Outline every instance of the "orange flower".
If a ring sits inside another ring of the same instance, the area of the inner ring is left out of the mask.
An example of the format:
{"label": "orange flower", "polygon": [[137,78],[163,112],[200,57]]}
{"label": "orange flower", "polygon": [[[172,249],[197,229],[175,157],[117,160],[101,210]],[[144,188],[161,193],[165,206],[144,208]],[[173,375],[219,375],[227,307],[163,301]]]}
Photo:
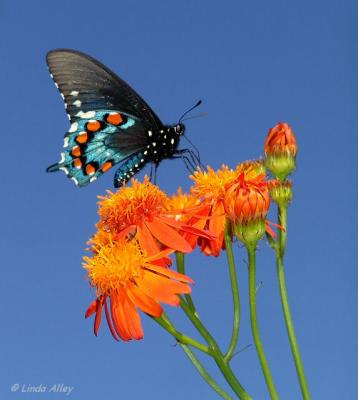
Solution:
{"label": "orange flower", "polygon": [[235,181],[228,184],[224,202],[226,212],[232,223],[234,231],[238,238],[246,243],[246,241],[256,241],[262,236],[265,231],[266,224],[265,219],[269,209],[270,203],[270,197],[264,173],[260,173],[260,169],[257,162],[246,162],[237,167],[238,176]]}
{"label": "orange flower", "polygon": [[232,222],[247,223],[253,220],[265,218],[269,208],[270,202],[269,192],[267,186],[261,163],[254,161],[249,161],[238,165],[236,169],[237,177],[234,181],[229,183],[226,187],[227,189],[224,202],[226,212]]}
{"label": "orange flower", "polygon": [[241,173],[237,179],[235,184],[231,185],[227,192],[225,199],[225,208],[228,215],[231,220],[236,223],[237,222],[243,224],[251,222],[252,220],[261,219],[265,219],[266,215],[267,215],[270,203],[270,198],[266,182],[263,180],[264,176],[258,177],[251,180],[247,180],[244,173]]}
{"label": "orange flower", "polygon": [[[185,232],[183,236],[190,244],[193,249],[196,245],[199,237],[200,230],[204,229],[206,224],[208,215],[210,211],[210,206],[202,202],[196,197],[190,194],[183,193],[181,188],[179,188],[177,194],[170,197],[167,206],[168,212],[172,214],[176,221],[184,222],[187,227],[187,232]],[[192,232],[189,232],[191,228]]]}
{"label": "orange flower", "polygon": [[159,266],[154,263],[167,255],[172,250],[168,250],[149,256],[140,247],[136,240],[127,241],[123,239],[119,241],[114,241],[113,237],[109,232],[107,243],[103,244],[103,237],[97,242],[96,237],[92,239],[93,247],[93,257],[84,257],[84,267],[87,271],[90,282],[97,290],[97,299],[92,302],[85,314],[86,318],[95,314],[94,327],[94,332],[97,337],[101,321],[102,311],[104,306],[107,321],[111,334],[116,340],[120,338],[126,341],[133,339],[138,340],[144,338],[138,309],[154,317],[160,317],[163,311],[160,302],[166,303],[178,307],[180,300],[177,294],[186,294],[192,292],[188,283],[194,283],[189,277]]}
{"label": "orange flower", "polygon": [[211,237],[211,235],[201,230],[193,231],[190,226],[174,218],[171,213],[167,211],[169,200],[168,196],[156,186],[151,183],[146,176],[143,183],[132,178],[132,185],[123,187],[115,193],[109,192],[106,197],[102,197],[99,206],[99,210],[100,220],[98,224],[99,229],[113,233],[119,239],[129,236],[136,237],[141,247],[146,250],[149,255],[157,254],[164,246],[180,252],[186,253],[192,251],[192,245],[182,236],[185,232],[206,237]]}
{"label": "orange flower", "polygon": [[234,181],[236,174],[233,170],[228,168],[228,166],[223,165],[221,169],[215,171],[209,166],[206,171],[198,170],[191,177],[194,182],[191,192],[194,196],[201,200],[210,207],[206,225],[207,229],[215,235],[214,239],[200,238],[199,241],[203,252],[207,255],[211,255],[218,256],[224,247],[224,235],[226,220],[226,215],[224,207],[224,201],[226,190],[226,186]]}
{"label": "orange flower", "polygon": [[279,123],[273,128],[271,128],[266,139],[265,144],[266,166],[273,174],[273,175],[283,181],[295,168],[297,149],[297,144],[295,136],[290,126],[286,123]]}

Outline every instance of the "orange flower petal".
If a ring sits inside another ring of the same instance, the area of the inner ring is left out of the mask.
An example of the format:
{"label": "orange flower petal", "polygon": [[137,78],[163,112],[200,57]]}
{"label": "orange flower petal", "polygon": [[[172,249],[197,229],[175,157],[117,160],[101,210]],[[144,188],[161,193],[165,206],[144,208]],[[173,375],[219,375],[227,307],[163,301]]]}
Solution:
{"label": "orange flower petal", "polygon": [[131,340],[131,336],[128,329],[125,316],[124,313],[123,306],[120,301],[118,294],[118,291],[110,295],[111,305],[111,312],[113,320],[115,330],[122,340],[127,341]]}
{"label": "orange flower petal", "polygon": [[121,240],[127,238],[127,236],[134,236],[136,231],[136,226],[134,225],[130,225],[124,229],[115,236],[116,241],[117,240]]}
{"label": "orange flower petal", "polygon": [[172,270],[163,268],[152,264],[150,264],[146,266],[146,268],[165,276],[176,280],[181,282],[190,283],[195,283],[192,279],[187,276]]}
{"label": "orange flower petal", "polygon": [[213,239],[214,235],[207,231],[202,230],[190,225],[189,224],[180,222],[170,218],[161,216],[160,220],[166,223],[166,224],[179,230],[199,236],[201,236],[209,239]]}
{"label": "orange flower petal", "polygon": [[158,259],[165,258],[170,254],[171,254],[175,251],[172,249],[168,248],[166,249],[161,251],[156,254],[152,255],[153,256],[146,257],[146,261],[150,262]]}
{"label": "orange flower petal", "polygon": [[160,242],[169,247],[177,251],[180,251],[184,253],[190,252],[193,250],[189,244],[178,232],[161,221],[160,218],[154,218],[153,221],[147,222],[145,223],[153,236],[157,238]]}
{"label": "orange flower petal", "polygon": [[127,291],[128,296],[133,302],[135,304],[144,312],[154,317],[160,317],[163,311],[162,307],[153,299],[147,295],[136,286],[134,286]]}
{"label": "orange flower petal", "polygon": [[98,335],[98,331],[100,326],[102,313],[103,299],[99,300],[100,299],[97,299],[96,304],[96,315],[94,323],[94,333],[96,337]]}
{"label": "orange flower petal", "polygon": [[158,253],[160,250],[159,246],[153,237],[147,226],[143,224],[137,227],[137,236],[141,249],[145,249],[146,253],[150,256]]}
{"label": "orange flower petal", "polygon": [[98,299],[97,299],[93,301],[88,308],[85,313],[85,318],[87,318],[94,314],[96,311],[97,307],[97,303]]}
{"label": "orange flower petal", "polygon": [[183,293],[191,293],[191,288],[187,284],[172,280],[164,277],[160,275],[149,272],[144,270],[141,282],[142,283],[137,285],[148,295],[158,301],[170,304],[177,305],[177,300],[175,295]]}
{"label": "orange flower petal", "polygon": [[113,337],[116,341],[120,341],[119,340],[113,325],[112,320],[108,307],[107,300],[107,296],[104,300],[105,313],[108,326]]}
{"label": "orange flower petal", "polygon": [[143,338],[143,332],[140,317],[138,312],[135,306],[126,293],[122,291],[122,302],[123,306],[124,314],[126,318],[127,324],[128,329],[132,338],[139,340]]}

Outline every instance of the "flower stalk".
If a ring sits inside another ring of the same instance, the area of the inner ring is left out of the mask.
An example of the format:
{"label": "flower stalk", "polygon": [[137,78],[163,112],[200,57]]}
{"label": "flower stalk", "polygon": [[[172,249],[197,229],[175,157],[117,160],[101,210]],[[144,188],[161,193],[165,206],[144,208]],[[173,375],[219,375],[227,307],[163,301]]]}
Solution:
{"label": "flower stalk", "polygon": [[279,285],[280,295],[287,333],[289,338],[290,345],[295,364],[296,370],[300,385],[302,395],[304,400],[309,400],[310,396],[302,360],[300,354],[296,336],[288,299],[283,261],[286,247],[287,233],[287,204],[283,206],[279,204],[278,209],[278,223],[283,227],[278,232],[278,242],[275,247],[276,256],[277,274]]}
{"label": "flower stalk", "polygon": [[256,349],[259,359],[266,383],[272,400],[279,400],[278,394],[273,381],[272,374],[271,374],[259,333],[257,318],[256,303],[256,245],[254,246],[247,247],[249,266],[249,293],[250,313],[251,327],[255,345]]}
{"label": "flower stalk", "polygon": [[[177,271],[182,274],[185,274],[185,256],[184,254],[180,252],[176,252],[175,254],[176,260]],[[184,296],[189,306],[192,310],[194,312],[196,312],[195,306],[191,296],[190,294],[185,294],[185,296]]]}
{"label": "flower stalk", "polygon": [[225,240],[226,254],[229,267],[233,302],[234,310],[233,325],[231,341],[228,350],[225,355],[225,360],[229,362],[232,358],[237,345],[239,335],[240,317],[240,301],[238,283],[237,275],[232,246],[231,229],[231,225],[229,220],[227,220],[226,225],[224,237]]}
{"label": "flower stalk", "polygon": [[194,314],[190,308],[183,299],[180,304],[180,305],[184,312],[195,327],[208,344],[212,352],[212,356],[215,362],[222,373],[224,377],[232,389],[238,396],[242,400],[250,400],[251,398],[245,390],[233,372],[229,364],[225,359],[224,355],[221,351],[217,343],[210,333],[203,324],[198,317]]}
{"label": "flower stalk", "polygon": [[195,355],[187,345],[180,343],[181,347],[188,357],[199,373],[202,377],[218,394],[220,396],[225,400],[232,400],[232,398],[226,391],[222,389],[212,377],[206,370]]}

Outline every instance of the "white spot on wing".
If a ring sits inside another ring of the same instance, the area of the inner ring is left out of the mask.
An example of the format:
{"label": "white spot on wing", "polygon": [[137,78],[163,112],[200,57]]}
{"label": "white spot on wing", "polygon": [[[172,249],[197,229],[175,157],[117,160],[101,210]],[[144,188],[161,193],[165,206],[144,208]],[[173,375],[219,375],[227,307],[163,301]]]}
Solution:
{"label": "white spot on wing", "polygon": [[80,100],[75,100],[77,101],[73,102],[73,105],[77,106],[75,107],[80,107],[82,103]]}
{"label": "white spot on wing", "polygon": [[78,112],[75,116],[79,117],[83,117],[82,116],[84,113],[82,110]]}
{"label": "white spot on wing", "polygon": [[148,150],[144,151],[144,155],[147,155],[148,151],[146,151]]}
{"label": "white spot on wing", "polygon": [[95,117],[96,113],[95,111],[89,111],[85,113],[84,113],[80,111],[82,113],[79,116],[83,119],[89,119]]}
{"label": "white spot on wing", "polygon": [[78,96],[79,92],[75,90],[73,90],[70,94],[70,95],[75,97]]}
{"label": "white spot on wing", "polygon": [[63,163],[65,160],[65,153],[63,152],[61,153],[61,157],[59,163],[59,164]]}
{"label": "white spot on wing", "polygon": [[65,137],[64,139],[64,143],[63,147],[65,148],[69,146],[69,137]]}
{"label": "white spot on wing", "polygon": [[91,177],[89,181],[92,183],[93,182],[98,179],[96,178],[98,177],[94,176],[92,177]]}
{"label": "white spot on wing", "polygon": [[73,123],[72,123],[70,128],[69,131],[70,133],[75,132],[78,128],[78,124],[79,123],[75,122]]}
{"label": "white spot on wing", "polygon": [[70,174],[69,173],[68,169],[65,167],[60,167],[59,170],[63,170],[61,171],[65,172],[66,175]]}
{"label": "white spot on wing", "polygon": [[60,94],[63,100],[65,99],[65,97],[61,91]]}
{"label": "white spot on wing", "polygon": [[78,181],[75,177],[72,177],[71,179],[77,186],[79,182]]}
{"label": "white spot on wing", "polygon": [[175,141],[173,137],[171,140],[171,144],[174,144]]}
{"label": "white spot on wing", "polygon": [[59,87],[57,83],[55,81],[54,83],[56,88],[58,89]]}
{"label": "white spot on wing", "polygon": [[148,132],[148,136],[151,137],[152,135],[152,131],[149,130]]}
{"label": "white spot on wing", "polygon": [[152,145],[154,148],[156,146],[156,142],[153,142]]}

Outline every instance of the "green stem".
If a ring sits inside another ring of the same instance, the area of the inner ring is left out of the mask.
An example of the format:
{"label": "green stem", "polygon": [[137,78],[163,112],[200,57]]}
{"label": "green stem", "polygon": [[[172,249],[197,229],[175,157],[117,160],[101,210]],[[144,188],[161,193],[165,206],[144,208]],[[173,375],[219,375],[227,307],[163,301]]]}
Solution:
{"label": "green stem", "polygon": [[[175,254],[176,258],[177,271],[180,273],[185,275],[185,261],[184,254],[180,252],[176,252]],[[195,306],[190,294],[184,294],[185,298],[189,306],[192,310],[194,312],[196,312]]]}
{"label": "green stem", "polygon": [[178,331],[170,321],[168,317],[163,313],[161,317],[152,319],[156,322],[168,332],[177,339],[180,344],[190,345],[191,346],[209,355],[211,355],[211,351],[210,350],[206,345],[202,344],[194,339]]}
{"label": "green stem", "polygon": [[250,400],[251,398],[242,386],[234,374],[229,364],[224,358],[224,356],[215,340],[197,316],[191,309],[187,303],[182,299],[180,305],[183,310],[198,331],[208,344],[212,352],[212,357],[228,383],[241,400]]}
{"label": "green stem", "polygon": [[270,395],[271,399],[278,400],[278,396],[268,364],[264,351],[262,343],[260,338],[259,333],[256,310],[256,246],[252,246],[247,248],[248,253],[249,267],[249,291],[250,313],[251,324],[252,332],[257,352],[261,366],[265,379]]}
{"label": "green stem", "polygon": [[279,206],[278,211],[278,219],[279,223],[285,230],[279,229],[278,234],[278,247],[276,247],[276,255],[277,273],[280,291],[281,302],[287,331],[292,352],[299,381],[302,394],[304,400],[309,400],[310,398],[307,381],[305,376],[304,369],[299,350],[289,304],[285,279],[283,258],[285,253],[287,232],[286,233],[287,225],[287,206]]}
{"label": "green stem", "polygon": [[280,249],[280,253],[282,257],[284,256],[286,248],[287,236],[287,205],[285,206],[278,206],[278,224],[284,229],[278,229],[278,242]]}
{"label": "green stem", "polygon": [[237,345],[239,335],[240,315],[240,301],[238,283],[234,258],[232,246],[232,241],[230,233],[230,223],[231,222],[227,221],[225,231],[225,240],[226,254],[229,267],[231,285],[234,310],[233,325],[231,341],[227,352],[225,355],[225,360],[230,361],[234,354],[235,349]]}
{"label": "green stem", "polygon": [[232,400],[232,397],[218,385],[216,381],[210,376],[206,370],[202,365],[195,355],[187,345],[180,343],[180,345],[199,373],[208,384],[224,399],[227,400]]}

